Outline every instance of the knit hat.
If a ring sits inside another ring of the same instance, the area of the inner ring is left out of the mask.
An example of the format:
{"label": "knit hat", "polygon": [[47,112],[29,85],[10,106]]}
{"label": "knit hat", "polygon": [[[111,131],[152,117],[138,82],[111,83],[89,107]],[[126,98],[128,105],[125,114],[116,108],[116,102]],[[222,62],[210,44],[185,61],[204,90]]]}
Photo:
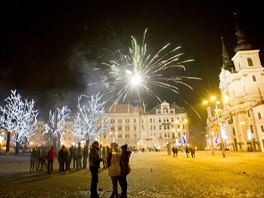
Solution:
{"label": "knit hat", "polygon": [[128,145],[126,144],[124,145],[123,146],[122,144],[121,149],[127,149]]}

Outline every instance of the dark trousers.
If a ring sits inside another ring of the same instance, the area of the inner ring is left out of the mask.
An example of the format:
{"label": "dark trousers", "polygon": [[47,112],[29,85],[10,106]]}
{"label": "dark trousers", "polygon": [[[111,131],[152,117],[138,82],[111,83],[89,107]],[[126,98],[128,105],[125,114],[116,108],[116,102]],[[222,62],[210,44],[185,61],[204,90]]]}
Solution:
{"label": "dark trousers", "polygon": [[98,167],[96,166],[90,166],[90,171],[92,176],[91,179],[91,184],[90,188],[91,194],[91,198],[99,198],[98,192],[97,192],[98,176]]}
{"label": "dark trousers", "polygon": [[30,161],[30,173],[33,172],[34,172],[35,168],[35,163],[36,165],[35,161]]}
{"label": "dark trousers", "polygon": [[68,164],[67,160],[61,160],[60,164],[60,168],[59,168],[61,172],[67,171],[68,169]]}
{"label": "dark trousers", "polygon": [[122,197],[126,197],[127,195],[127,184],[126,175],[124,176],[119,176],[119,183],[122,191],[121,194]]}
{"label": "dark trousers", "polygon": [[53,168],[53,160],[48,160],[48,173],[50,174],[52,172]]}
{"label": "dark trousers", "polygon": [[85,157],[83,157],[83,169],[86,169],[87,167],[87,158]]}

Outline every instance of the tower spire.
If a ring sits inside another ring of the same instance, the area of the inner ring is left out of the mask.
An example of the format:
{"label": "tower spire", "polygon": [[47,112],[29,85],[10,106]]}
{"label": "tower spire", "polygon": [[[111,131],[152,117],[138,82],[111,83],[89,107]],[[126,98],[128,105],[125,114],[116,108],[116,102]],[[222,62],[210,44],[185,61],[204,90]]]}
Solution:
{"label": "tower spire", "polygon": [[243,50],[249,50],[251,49],[251,45],[247,42],[245,38],[244,31],[242,31],[239,23],[238,16],[235,12],[234,14],[236,22],[236,33],[235,33],[237,40],[237,44],[234,50],[235,52]]}
{"label": "tower spire", "polygon": [[230,59],[224,43],[223,37],[221,37],[222,47],[222,53],[223,63],[223,67],[224,69],[229,71],[233,73],[234,72],[234,68],[233,64]]}

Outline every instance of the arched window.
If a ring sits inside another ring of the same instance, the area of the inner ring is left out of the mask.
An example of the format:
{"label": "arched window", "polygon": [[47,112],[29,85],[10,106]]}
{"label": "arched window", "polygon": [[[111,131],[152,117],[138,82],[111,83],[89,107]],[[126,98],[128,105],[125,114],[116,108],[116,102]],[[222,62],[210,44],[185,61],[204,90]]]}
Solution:
{"label": "arched window", "polygon": [[253,74],[252,77],[253,81],[256,81],[256,78]]}
{"label": "arched window", "polygon": [[247,58],[248,64],[248,66],[253,66],[253,62],[251,58]]}
{"label": "arched window", "polygon": [[164,108],[163,111],[163,113],[168,113],[168,109],[166,108]]}

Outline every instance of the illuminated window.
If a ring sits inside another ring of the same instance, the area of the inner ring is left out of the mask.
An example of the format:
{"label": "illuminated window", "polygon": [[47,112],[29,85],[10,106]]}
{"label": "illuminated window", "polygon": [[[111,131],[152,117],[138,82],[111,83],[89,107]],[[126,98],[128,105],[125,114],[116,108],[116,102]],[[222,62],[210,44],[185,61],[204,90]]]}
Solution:
{"label": "illuminated window", "polygon": [[250,111],[247,111],[248,117],[250,117]]}
{"label": "illuminated window", "polygon": [[251,58],[247,58],[248,64],[248,66],[253,66],[253,62]]}
{"label": "illuminated window", "polygon": [[253,125],[250,125],[250,129],[252,134],[254,133]]}
{"label": "illuminated window", "polygon": [[233,127],[233,135],[235,136],[236,135],[235,130]]}

